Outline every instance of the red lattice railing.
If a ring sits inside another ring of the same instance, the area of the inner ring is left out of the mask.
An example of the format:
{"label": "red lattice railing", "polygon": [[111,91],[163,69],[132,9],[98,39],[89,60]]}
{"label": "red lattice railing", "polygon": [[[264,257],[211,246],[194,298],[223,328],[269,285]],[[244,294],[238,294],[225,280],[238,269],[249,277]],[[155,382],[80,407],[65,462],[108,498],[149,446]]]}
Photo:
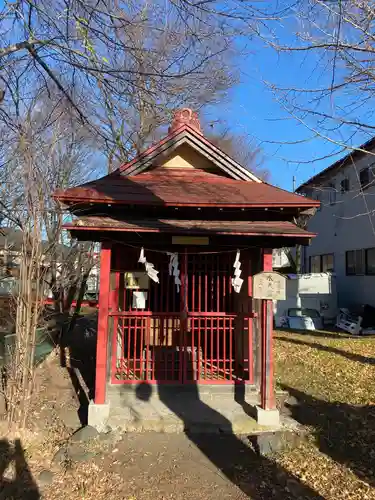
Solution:
{"label": "red lattice railing", "polygon": [[112,383],[133,383],[140,381],[167,383],[232,383],[238,380],[252,381],[252,356],[251,335],[240,335],[246,341],[241,344],[236,339],[236,326],[247,333],[251,325],[251,318],[234,315],[202,314],[187,314],[186,327],[182,328],[184,321],[179,314],[121,314],[113,315],[112,363]]}
{"label": "red lattice railing", "polygon": [[[110,317],[112,322],[112,383],[130,384],[139,381],[147,381],[151,383],[199,383],[222,384],[238,381],[253,382],[252,325],[252,313],[248,311],[250,307],[246,291],[247,284],[241,297],[233,292],[230,280],[233,269],[233,255],[228,253],[208,255],[180,254],[180,264],[182,285],[179,292],[168,270],[169,256],[155,253],[150,257],[159,271],[159,283],[149,282],[148,288],[144,289],[146,296],[145,307],[141,310],[134,308],[133,296],[134,290],[124,287],[124,271],[119,264],[115,271],[115,286],[112,292]],[[137,263],[134,255],[134,269],[145,269]]]}

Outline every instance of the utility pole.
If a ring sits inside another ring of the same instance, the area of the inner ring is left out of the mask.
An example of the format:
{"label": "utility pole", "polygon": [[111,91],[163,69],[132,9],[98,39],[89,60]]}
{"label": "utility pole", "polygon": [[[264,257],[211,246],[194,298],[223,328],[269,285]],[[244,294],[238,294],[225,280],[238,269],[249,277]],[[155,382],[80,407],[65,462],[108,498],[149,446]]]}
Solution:
{"label": "utility pole", "polygon": [[[299,293],[299,275],[301,272],[301,257],[302,249],[301,245],[296,245],[295,264],[296,264],[297,284],[296,303],[296,307],[298,308],[302,308],[301,297]],[[296,189],[296,178],[294,175],[292,178],[292,187],[294,193]]]}

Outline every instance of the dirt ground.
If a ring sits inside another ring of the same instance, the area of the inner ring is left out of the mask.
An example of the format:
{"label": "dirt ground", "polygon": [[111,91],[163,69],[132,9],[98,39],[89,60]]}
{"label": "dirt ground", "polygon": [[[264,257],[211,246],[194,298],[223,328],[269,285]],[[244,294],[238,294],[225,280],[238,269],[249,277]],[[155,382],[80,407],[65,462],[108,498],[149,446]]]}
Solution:
{"label": "dirt ground", "polygon": [[85,464],[80,464],[56,478],[55,483],[44,491],[45,499],[60,498],[62,482],[65,495],[73,500],[86,498],[102,499],[106,498],[134,500],[169,499],[205,499],[209,500],[224,499],[243,500],[241,499],[291,498],[290,491],[294,490],[295,498],[319,498],[283,470],[268,459],[260,459],[250,450],[238,444],[237,439],[230,436],[196,436],[192,438],[183,434],[174,435],[153,433],[128,435],[104,452],[101,446],[95,457]]}
{"label": "dirt ground", "polygon": [[[42,454],[40,447],[36,451],[30,443],[26,448],[26,454],[20,461],[24,468],[22,475],[17,475],[17,464],[11,473],[7,472],[5,476],[6,482],[0,493],[1,500],[10,499],[44,499],[48,500],[66,498],[73,500],[94,499],[134,500],[169,499],[213,500],[220,499],[256,499],[323,498],[271,459],[257,457],[254,452],[232,436],[210,435],[195,436],[149,433],[124,435],[120,441],[107,443],[98,440],[84,446],[87,456],[77,462],[66,462],[57,467],[50,464],[52,456],[47,451]],[[44,466],[54,472],[52,484],[44,486],[39,484],[40,473],[44,470]]]}
{"label": "dirt ground", "polygon": [[291,394],[286,410],[309,430],[309,439],[298,448],[265,458],[257,456],[247,441],[231,435],[163,434],[150,433],[100,436],[92,441],[79,444],[81,451],[75,460],[65,457],[59,464],[53,458],[64,446],[79,423],[77,413],[80,403],[67,370],[59,366],[60,358],[57,351],[38,371],[37,382],[39,396],[32,409],[29,429],[21,434],[10,433],[3,427],[0,443],[0,500],[23,499],[119,500],[210,499],[319,499],[337,500],[375,499],[375,418],[374,395],[375,365],[375,339],[355,339],[336,334],[304,334],[278,332],[276,336],[277,383]]}

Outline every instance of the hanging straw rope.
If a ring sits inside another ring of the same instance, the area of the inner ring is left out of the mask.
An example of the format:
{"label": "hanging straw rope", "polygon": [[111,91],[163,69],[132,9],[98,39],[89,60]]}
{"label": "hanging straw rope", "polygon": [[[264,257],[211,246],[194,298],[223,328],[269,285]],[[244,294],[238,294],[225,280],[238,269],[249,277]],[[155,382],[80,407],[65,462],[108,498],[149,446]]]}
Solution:
{"label": "hanging straw rope", "polygon": [[[170,248],[167,250],[163,250],[148,248],[143,245],[139,246],[124,242],[116,239],[104,238],[104,240],[139,250],[143,249],[148,252],[153,252],[163,254],[170,254],[171,252]],[[245,247],[239,247],[233,248],[226,250],[214,251],[192,252],[185,252],[189,255],[201,255],[222,254],[235,253],[239,250],[242,251],[254,248],[260,248],[256,246],[247,246]]]}

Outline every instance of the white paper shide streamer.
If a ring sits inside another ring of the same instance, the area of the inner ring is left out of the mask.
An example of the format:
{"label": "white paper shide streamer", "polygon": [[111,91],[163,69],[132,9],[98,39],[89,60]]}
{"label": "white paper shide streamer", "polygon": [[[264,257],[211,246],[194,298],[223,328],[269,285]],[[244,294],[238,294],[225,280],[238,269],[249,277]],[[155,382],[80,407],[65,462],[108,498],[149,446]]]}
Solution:
{"label": "white paper shide streamer", "polygon": [[236,257],[233,265],[234,269],[234,278],[231,279],[231,281],[233,288],[236,293],[239,293],[241,289],[244,280],[240,277],[242,270],[241,272],[240,252],[241,251],[237,250]]}
{"label": "white paper shide streamer", "polygon": [[146,258],[144,254],[144,249],[142,246],[138,262],[139,262],[145,265],[145,268],[146,272],[150,279],[152,279],[154,282],[159,283],[159,279],[158,275],[159,271],[157,271],[152,263],[147,262]]}
{"label": "white paper shide streamer", "polygon": [[169,267],[169,275],[174,277],[175,284],[177,288],[177,292],[179,292],[181,283],[180,276],[180,271],[178,267],[179,266],[178,259],[178,253],[176,252],[170,253],[172,252],[168,252],[166,253],[170,256]]}

